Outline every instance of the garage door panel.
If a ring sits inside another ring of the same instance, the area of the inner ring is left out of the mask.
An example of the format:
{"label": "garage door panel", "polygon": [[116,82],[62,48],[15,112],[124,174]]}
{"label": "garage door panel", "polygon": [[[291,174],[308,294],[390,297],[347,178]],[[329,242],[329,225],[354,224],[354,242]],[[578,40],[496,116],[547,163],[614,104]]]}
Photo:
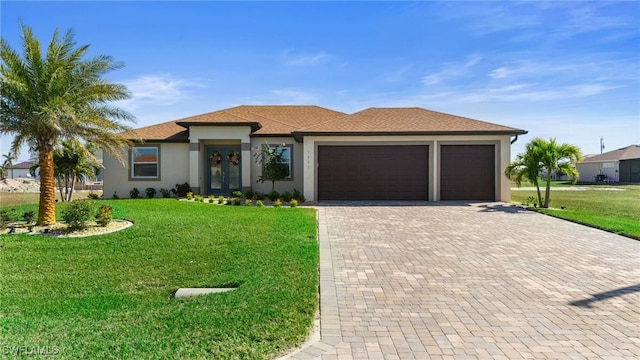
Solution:
{"label": "garage door panel", "polygon": [[318,200],[426,200],[428,196],[428,146],[319,146],[318,151]]}
{"label": "garage door panel", "polygon": [[495,201],[495,146],[491,145],[442,145],[440,149],[440,166],[441,170],[440,183],[440,196],[441,200],[472,200]]}

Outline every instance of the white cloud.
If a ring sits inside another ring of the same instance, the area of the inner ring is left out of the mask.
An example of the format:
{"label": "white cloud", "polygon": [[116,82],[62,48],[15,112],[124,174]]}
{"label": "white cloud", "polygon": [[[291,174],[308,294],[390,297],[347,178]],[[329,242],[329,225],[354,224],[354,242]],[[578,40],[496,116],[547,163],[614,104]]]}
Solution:
{"label": "white cloud", "polygon": [[325,63],[331,60],[332,56],[323,51],[315,53],[300,53],[296,54],[286,50],[283,57],[283,62],[288,66],[295,66],[300,67],[313,66]]}
{"label": "white cloud", "polygon": [[447,91],[424,95],[422,99],[428,101],[443,101],[451,103],[482,103],[492,101],[508,102],[517,101],[533,102],[550,101],[587,97],[596,95],[621,87],[598,83],[585,83],[565,86],[556,86],[552,88],[545,87],[535,84],[517,84],[498,87],[476,88],[453,92]]}
{"label": "white cloud", "polygon": [[433,73],[426,76],[422,79],[422,83],[426,85],[432,85],[437,84],[449,79],[459,77],[468,74],[470,69],[484,58],[478,55],[472,55],[466,62],[462,63],[445,63],[442,70]]}
{"label": "white cloud", "polygon": [[165,106],[175,104],[187,97],[193,89],[200,89],[206,87],[198,81],[187,79],[176,79],[166,73],[161,75],[142,75],[137,78],[123,82],[127,87],[131,93],[131,98],[127,100],[121,101],[118,105],[129,110],[134,110],[144,105]]}

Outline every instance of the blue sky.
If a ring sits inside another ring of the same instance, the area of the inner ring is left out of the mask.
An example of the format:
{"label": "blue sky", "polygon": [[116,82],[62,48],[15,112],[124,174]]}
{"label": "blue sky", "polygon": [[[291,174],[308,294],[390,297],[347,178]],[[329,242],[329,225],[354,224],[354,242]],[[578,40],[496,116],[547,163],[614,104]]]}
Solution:
{"label": "blue sky", "polygon": [[[640,2],[220,2],[115,1],[111,2],[33,2],[1,1],[1,36],[16,48],[20,47],[18,19],[31,27],[44,44],[49,41],[55,28],[75,30],[77,44],[91,44],[90,55],[108,54],[127,66],[108,75],[109,80],[126,84],[134,97],[120,105],[137,117],[135,128],[242,104],[313,104],[350,113],[369,107],[421,107],[529,130],[512,148],[513,155],[522,151],[526,142],[538,136],[578,145],[586,153],[600,153],[600,136],[605,137],[605,151],[640,143]],[[0,155],[9,151],[8,137],[0,142]],[[19,159],[28,158],[24,151]]]}

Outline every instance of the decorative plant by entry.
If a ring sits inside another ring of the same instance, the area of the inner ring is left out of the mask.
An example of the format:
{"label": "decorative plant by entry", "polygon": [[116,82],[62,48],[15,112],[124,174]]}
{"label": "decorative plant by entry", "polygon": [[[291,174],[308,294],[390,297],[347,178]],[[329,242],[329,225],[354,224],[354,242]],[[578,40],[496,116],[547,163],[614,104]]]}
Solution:
{"label": "decorative plant by entry", "polygon": [[268,181],[272,181],[272,191],[275,191],[275,182],[287,178],[289,175],[289,167],[284,155],[285,147],[284,149],[285,143],[272,147],[266,144],[259,148],[254,148],[254,155],[257,161],[257,165],[263,169],[262,172],[257,181],[261,183]]}

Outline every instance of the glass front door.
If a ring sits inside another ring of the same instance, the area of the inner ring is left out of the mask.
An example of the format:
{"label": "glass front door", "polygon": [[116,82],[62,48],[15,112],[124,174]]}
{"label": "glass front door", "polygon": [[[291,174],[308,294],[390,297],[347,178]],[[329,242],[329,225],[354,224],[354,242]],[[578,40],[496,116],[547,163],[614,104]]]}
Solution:
{"label": "glass front door", "polygon": [[207,149],[207,161],[206,165],[208,176],[207,175],[208,194],[229,194],[232,190],[241,189],[241,154],[240,147],[211,147]]}

